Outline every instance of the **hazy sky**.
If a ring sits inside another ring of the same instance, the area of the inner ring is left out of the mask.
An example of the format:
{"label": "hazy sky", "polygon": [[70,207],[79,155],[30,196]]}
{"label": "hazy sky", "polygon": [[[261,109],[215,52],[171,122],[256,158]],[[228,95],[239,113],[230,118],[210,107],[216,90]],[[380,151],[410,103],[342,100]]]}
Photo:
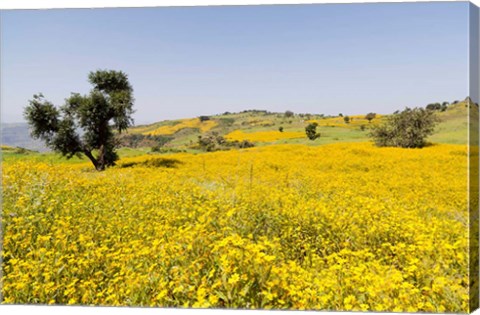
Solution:
{"label": "hazy sky", "polygon": [[56,105],[61,105],[71,92],[88,93],[90,86],[87,81],[88,72],[97,69],[114,69],[126,72],[134,89],[136,112],[134,118],[139,123],[253,109],[336,114],[340,112],[350,114],[371,112],[389,113],[407,106],[424,106],[431,102],[451,101],[466,98],[468,90],[468,2],[424,3],[261,6],[106,9],[31,10],[1,11],[1,122],[23,122],[22,111],[34,94],[40,92]]}

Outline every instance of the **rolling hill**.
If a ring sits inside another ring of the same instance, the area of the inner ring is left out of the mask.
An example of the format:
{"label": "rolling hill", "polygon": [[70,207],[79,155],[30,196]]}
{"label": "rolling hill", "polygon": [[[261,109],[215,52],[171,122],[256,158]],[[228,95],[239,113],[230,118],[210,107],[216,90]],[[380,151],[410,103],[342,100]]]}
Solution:
{"label": "rolling hill", "polygon": [[[282,113],[275,113],[258,110],[250,110],[237,113],[226,113],[219,115],[210,116],[208,120],[203,121],[199,118],[192,118],[164,121],[148,125],[137,126],[129,129],[129,135],[156,136],[170,137],[169,142],[165,144],[165,148],[172,148],[184,150],[192,149],[200,136],[211,134],[222,136],[227,140],[236,141],[248,140],[259,146],[290,143],[312,145],[319,145],[337,142],[354,142],[369,141],[368,133],[371,127],[382,123],[388,116],[378,115],[370,121],[365,118],[365,114],[349,116],[350,120],[347,124],[342,116],[326,116],[315,114],[295,114],[289,117]],[[451,105],[443,112],[438,111],[437,115],[440,120],[433,135],[428,140],[434,143],[450,143],[455,144],[466,143],[467,138],[468,116],[467,102],[463,101]],[[312,122],[318,123],[317,131],[321,134],[319,139],[312,141],[305,136],[305,127]]]}
{"label": "rolling hill", "polygon": [[[372,126],[382,123],[388,115],[378,115],[370,121],[365,118],[365,114],[349,116],[350,120],[348,124],[342,116],[326,116],[319,114],[295,114],[291,115],[260,110],[247,110],[238,113],[226,113],[210,116],[192,117],[184,119],[160,121],[152,124],[135,126],[129,129],[127,133],[120,136],[124,147],[122,152],[127,155],[148,152],[153,147],[161,147],[160,152],[197,151],[197,144],[200,136],[221,136],[227,141],[248,141],[260,146],[275,144],[302,144],[314,146],[338,142],[361,142],[370,140],[368,136],[369,130]],[[434,143],[446,143],[455,144],[466,143],[468,123],[468,110],[466,101],[451,104],[444,112],[437,113],[440,120],[435,132],[428,140]],[[27,123],[17,123],[15,124],[1,124],[2,144],[7,146],[24,148],[44,152],[48,150],[42,142],[31,138]],[[305,134],[305,126],[312,122],[318,123],[317,131],[322,135],[316,141],[310,141]]]}

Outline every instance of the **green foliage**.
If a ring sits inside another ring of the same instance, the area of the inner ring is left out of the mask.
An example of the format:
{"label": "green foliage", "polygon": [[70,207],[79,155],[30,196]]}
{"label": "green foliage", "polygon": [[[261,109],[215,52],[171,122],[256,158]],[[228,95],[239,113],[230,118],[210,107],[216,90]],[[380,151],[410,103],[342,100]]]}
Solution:
{"label": "green foliage", "polygon": [[320,134],[316,132],[316,129],[318,125],[318,123],[314,122],[315,123],[311,123],[305,127],[305,131],[308,138],[309,139],[313,141],[314,140],[320,137]]}
{"label": "green foliage", "polygon": [[210,117],[208,116],[199,116],[200,123],[201,122],[202,122],[210,120]]}
{"label": "green foliage", "polygon": [[432,134],[438,121],[434,111],[421,108],[415,108],[413,109],[407,108],[401,112],[389,116],[384,124],[374,127],[369,135],[372,137],[376,145],[382,147],[386,146],[408,148],[420,148],[426,145],[426,137]]}
{"label": "green foliage", "polygon": [[286,116],[284,117],[293,117],[294,115],[294,113],[292,111],[288,110],[287,110],[284,115]]}
{"label": "green foliage", "polygon": [[210,134],[205,136],[198,136],[198,144],[200,148],[208,152],[212,152],[215,151],[220,150],[222,145],[226,144],[226,140],[216,132],[214,132]]}
{"label": "green foliage", "polygon": [[444,112],[447,108],[449,104],[448,102],[444,102],[441,104],[437,102],[438,103],[432,103],[427,105],[426,108],[428,110],[434,110]]}
{"label": "green foliage", "polygon": [[224,150],[228,150],[232,148],[247,148],[254,147],[253,143],[247,140],[239,141],[227,141],[224,137],[220,136],[217,132],[213,132],[205,136],[198,136],[198,147],[203,150],[209,152]]}
{"label": "green foliage", "polygon": [[[53,104],[43,98],[42,94],[34,95],[24,112],[25,117],[32,129],[32,136],[37,139],[42,139],[49,148],[60,153],[68,158],[85,154],[92,162],[97,170],[103,170],[108,166],[114,165],[118,157],[115,151],[116,143],[113,130],[116,129],[120,134],[133,124],[133,90],[128,80],[127,75],[122,72],[116,71],[98,70],[89,74],[88,78],[93,88],[87,96],[74,93],[67,99],[64,105],[57,109]],[[92,153],[93,149],[99,152],[95,158]],[[83,130],[83,135],[78,134],[78,130]]]}
{"label": "green foliage", "polygon": [[349,116],[344,116],[343,119],[344,117],[344,121],[346,124],[350,123],[350,119],[351,120]]}
{"label": "green foliage", "polygon": [[279,132],[283,132],[284,130],[283,126],[281,126],[278,128]]}
{"label": "green foliage", "polygon": [[366,119],[370,122],[376,117],[376,113],[371,112],[367,114],[366,113],[365,119]]}

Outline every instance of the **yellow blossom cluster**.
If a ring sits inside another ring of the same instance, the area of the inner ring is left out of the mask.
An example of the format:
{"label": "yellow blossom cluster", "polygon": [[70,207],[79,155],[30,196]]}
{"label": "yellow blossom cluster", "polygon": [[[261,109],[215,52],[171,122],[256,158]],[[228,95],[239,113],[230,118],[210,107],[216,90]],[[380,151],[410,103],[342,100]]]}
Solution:
{"label": "yellow blossom cluster", "polygon": [[369,127],[380,124],[383,120],[383,116],[377,113],[375,117],[370,121],[366,120],[365,115],[349,115],[349,123],[345,123],[344,117],[336,117],[328,118],[317,120],[309,120],[308,123],[316,122],[320,126],[335,127],[339,127],[353,129],[357,129],[361,126]]}
{"label": "yellow blossom cluster", "polygon": [[[6,161],[3,166],[3,212],[4,238],[2,291],[5,303],[21,303],[187,307],[202,307],[429,312],[468,312],[468,223],[467,200],[467,147],[459,145],[435,145],[421,149],[377,148],[367,143],[344,143],[312,147],[300,145],[282,145],[200,154],[179,153],[160,157],[138,157],[120,160],[119,165],[102,172],[92,171],[88,164],[48,164],[31,161]],[[173,167],[154,167],[165,163],[142,163],[147,159],[167,159],[179,160]]]}
{"label": "yellow blossom cluster", "polygon": [[192,128],[199,129],[202,133],[208,131],[219,124],[214,120],[207,120],[202,122],[199,118],[194,118],[188,119],[181,120],[178,124],[162,126],[152,131],[147,131],[142,134],[149,135],[171,135],[183,129],[188,128]]}
{"label": "yellow blossom cluster", "polygon": [[271,142],[279,140],[287,139],[306,138],[305,132],[289,131],[282,132],[278,131],[261,131],[246,133],[241,130],[235,130],[226,135],[225,134],[225,139],[235,141],[233,140],[241,141],[246,140],[256,142]]}

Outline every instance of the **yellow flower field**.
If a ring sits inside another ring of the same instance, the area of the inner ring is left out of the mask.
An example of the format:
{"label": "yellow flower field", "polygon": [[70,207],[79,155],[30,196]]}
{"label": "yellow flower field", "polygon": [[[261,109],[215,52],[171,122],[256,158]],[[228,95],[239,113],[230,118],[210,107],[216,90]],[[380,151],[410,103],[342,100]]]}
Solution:
{"label": "yellow flower field", "polygon": [[185,119],[180,121],[180,123],[173,125],[169,125],[160,127],[152,131],[143,132],[144,135],[171,135],[182,129],[189,128],[198,128],[202,132],[206,132],[218,125],[216,121],[212,120],[209,120],[201,122],[198,118],[194,118],[190,119]]}
{"label": "yellow flower field", "polygon": [[310,123],[316,122],[320,126],[335,127],[339,127],[351,129],[356,129],[362,126],[369,127],[380,124],[383,120],[384,115],[376,114],[376,117],[369,121],[365,118],[365,115],[349,115],[350,120],[349,123],[345,123],[344,117],[336,117],[313,120],[306,121]]}
{"label": "yellow flower field", "polygon": [[271,142],[286,139],[305,138],[305,132],[283,131],[285,132],[275,131],[260,131],[256,132],[246,133],[241,130],[235,130],[224,136],[228,140],[235,140],[240,141],[247,140],[257,142]]}
{"label": "yellow flower field", "polygon": [[8,162],[3,165],[4,274],[3,287],[4,303],[25,303],[203,307],[395,311],[468,312],[468,278],[467,147],[458,145],[436,145],[421,149],[377,148],[367,143],[345,143],[312,147],[297,145],[282,145],[193,155],[187,153],[123,159],[117,167],[96,173],[89,164],[45,164],[30,162]]}

